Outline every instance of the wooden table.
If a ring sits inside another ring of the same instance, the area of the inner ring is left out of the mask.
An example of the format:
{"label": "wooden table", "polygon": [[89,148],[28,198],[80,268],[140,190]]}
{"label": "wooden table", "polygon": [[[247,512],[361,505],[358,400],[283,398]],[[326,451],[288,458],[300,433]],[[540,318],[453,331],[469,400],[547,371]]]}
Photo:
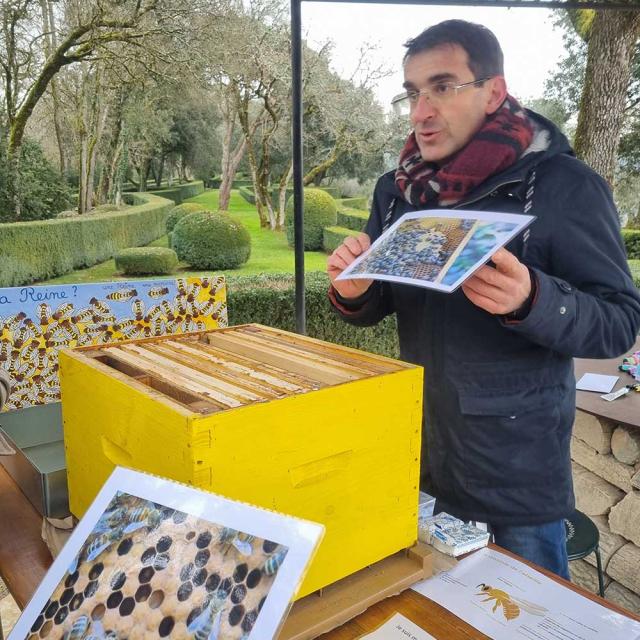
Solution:
{"label": "wooden table", "polygon": [[[23,609],[41,580],[52,561],[49,551],[40,536],[41,517],[0,465],[0,572],[18,605]],[[411,590],[407,590],[397,596],[385,600],[371,607],[365,612],[339,628],[321,636],[321,640],[354,640],[363,633],[374,629],[397,611],[401,613],[440,640],[486,640],[487,636],[472,627],[439,605]],[[567,587],[611,609],[636,620],[640,618],[542,569],[537,569]]]}
{"label": "wooden table", "polygon": [[[640,427],[640,393],[632,391],[623,397],[612,401],[603,400],[599,393],[584,391],[576,391],[576,408],[596,416],[606,418],[618,423],[633,427]],[[618,375],[619,379],[612,391],[615,391],[635,381],[627,372],[619,371],[618,367],[621,363],[624,356],[605,360],[587,359],[574,359],[576,381],[585,373],[595,373],[609,375]],[[640,336],[632,348],[624,355],[629,355],[640,349]]]}

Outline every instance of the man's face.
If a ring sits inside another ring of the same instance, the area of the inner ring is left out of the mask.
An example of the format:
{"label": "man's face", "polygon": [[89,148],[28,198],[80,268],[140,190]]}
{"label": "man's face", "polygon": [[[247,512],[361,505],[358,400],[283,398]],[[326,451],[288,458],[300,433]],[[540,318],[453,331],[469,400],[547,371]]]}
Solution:
{"label": "man's face", "polygon": [[[494,112],[502,101],[497,102],[493,78],[487,81],[481,86],[476,85],[463,88],[446,99],[435,104],[424,95],[419,96],[417,102],[411,105],[410,118],[422,159],[426,161],[442,164],[466,145],[483,124],[487,115]],[[445,82],[457,85],[477,80],[468,65],[468,56],[464,49],[457,45],[445,45],[413,55],[407,59],[404,65],[404,86],[407,91],[418,91],[434,87],[439,83]]]}

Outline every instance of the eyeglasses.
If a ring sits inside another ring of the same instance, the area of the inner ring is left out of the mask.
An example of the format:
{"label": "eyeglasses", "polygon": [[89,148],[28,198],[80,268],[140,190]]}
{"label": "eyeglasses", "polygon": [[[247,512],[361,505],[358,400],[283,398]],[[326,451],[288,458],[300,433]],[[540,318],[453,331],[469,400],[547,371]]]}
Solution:
{"label": "eyeglasses", "polygon": [[460,90],[469,87],[478,85],[492,78],[491,76],[460,84],[456,84],[452,82],[438,82],[426,88],[419,91],[411,90],[404,92],[394,97],[391,102],[393,108],[397,115],[408,115],[413,107],[417,104],[420,95],[424,95],[427,100],[434,106],[439,106],[450,100],[457,95]]}

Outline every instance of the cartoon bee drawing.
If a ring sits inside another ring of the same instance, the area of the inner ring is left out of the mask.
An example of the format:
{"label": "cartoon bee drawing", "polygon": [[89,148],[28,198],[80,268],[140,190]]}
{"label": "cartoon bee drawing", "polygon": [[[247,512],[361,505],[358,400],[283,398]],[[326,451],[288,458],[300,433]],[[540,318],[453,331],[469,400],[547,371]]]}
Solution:
{"label": "cartoon bee drawing", "polygon": [[176,285],[179,293],[181,295],[186,295],[188,290],[188,285],[186,280],[182,278],[178,278],[176,281]]}
{"label": "cartoon bee drawing", "polygon": [[90,322],[94,314],[94,310],[88,306],[87,308],[81,309],[72,319],[74,323],[85,323]]}
{"label": "cartoon bee drawing", "polygon": [[495,613],[499,607],[502,607],[503,614],[506,620],[509,621],[519,617],[521,609],[533,615],[544,616],[548,610],[541,606],[512,596],[505,591],[493,587],[484,583],[477,585],[481,592],[474,595],[487,597],[481,602],[486,602],[495,601],[491,612]]}
{"label": "cartoon bee drawing", "polygon": [[71,316],[72,312],[74,308],[73,304],[69,303],[65,303],[60,305],[52,315],[53,319],[59,322],[66,319],[68,320]]}
{"label": "cartoon bee drawing", "polygon": [[169,293],[169,287],[152,287],[148,292],[149,297],[153,299],[161,298]]}
{"label": "cartoon bee drawing", "polygon": [[132,310],[137,321],[141,321],[144,319],[144,315],[145,309],[144,304],[141,299],[137,299],[133,301],[131,306]]}
{"label": "cartoon bee drawing", "polygon": [[94,297],[92,297],[89,301],[94,310],[94,312],[102,316],[110,313],[109,307],[102,301]]}
{"label": "cartoon bee drawing", "polygon": [[138,295],[137,289],[122,289],[106,295],[106,299],[113,301],[120,302],[126,301]]}
{"label": "cartoon bee drawing", "polygon": [[151,325],[151,329],[154,336],[162,336],[164,333],[165,323],[161,318],[157,318],[152,321]]}

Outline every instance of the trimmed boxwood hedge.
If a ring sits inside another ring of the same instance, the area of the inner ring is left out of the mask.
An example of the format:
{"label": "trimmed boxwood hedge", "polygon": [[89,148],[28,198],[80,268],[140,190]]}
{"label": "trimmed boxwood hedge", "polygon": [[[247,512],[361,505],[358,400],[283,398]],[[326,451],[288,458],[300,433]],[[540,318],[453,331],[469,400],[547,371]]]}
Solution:
{"label": "trimmed boxwood hedge", "polygon": [[177,222],[182,218],[192,213],[199,211],[207,211],[206,206],[193,202],[187,202],[176,206],[171,210],[167,218],[166,225],[166,229],[168,233],[172,232]]}
{"label": "trimmed boxwood hedge", "polygon": [[187,183],[179,184],[174,187],[158,190],[148,191],[148,193],[173,200],[176,205],[181,204],[183,200],[194,197],[204,192],[204,181],[194,181]]}
{"label": "trimmed boxwood hedge", "polygon": [[625,244],[628,260],[636,260],[640,259],[640,229],[622,229],[622,236]]}
{"label": "trimmed boxwood hedge", "polygon": [[628,261],[629,267],[636,286],[640,289],[640,259],[634,259]]}
{"label": "trimmed boxwood hedge", "polygon": [[365,195],[361,197],[346,198],[340,199],[338,204],[339,208],[351,208],[361,210],[368,212],[369,210],[368,203],[368,199]]}
{"label": "trimmed boxwood hedge", "polygon": [[344,208],[337,211],[337,225],[349,229],[356,231],[364,231],[369,215],[367,212],[353,208]]}
{"label": "trimmed boxwood hedge", "polygon": [[[308,187],[304,192],[304,250],[317,250],[323,248],[323,231],[325,227],[335,226],[337,219],[337,209],[335,200],[328,194],[322,190]],[[294,243],[293,207],[294,203],[292,198],[287,205],[285,213],[285,224],[288,243],[293,247]]]}
{"label": "trimmed boxwood hedge", "polygon": [[10,287],[48,279],[108,260],[123,248],[148,244],[166,233],[165,224],[168,213],[174,205],[172,201],[145,193],[123,195],[132,206],[125,210],[97,215],[83,215],[71,218],[17,223],[0,224],[0,286]]}
{"label": "trimmed boxwood hedge", "polygon": [[[397,358],[399,353],[395,316],[389,317],[374,327],[356,327],[345,322],[333,311],[328,299],[329,280],[327,275],[321,272],[313,272],[305,274],[305,299],[308,336],[388,356]],[[295,279],[293,275],[274,274],[254,276],[227,276],[227,295],[229,318],[229,324],[258,323],[290,331],[295,331]]]}
{"label": "trimmed boxwood hedge", "polygon": [[178,264],[178,259],[175,251],[169,248],[161,247],[137,247],[124,249],[115,256],[115,266],[117,270],[122,272],[127,275],[165,275],[170,274],[174,271]]}
{"label": "trimmed boxwood hedge", "polygon": [[359,236],[360,231],[353,230],[338,226],[332,226],[323,228],[323,249],[328,253],[332,253],[344,240],[347,236]]}
{"label": "trimmed boxwood hedge", "polygon": [[245,263],[249,258],[251,250],[251,237],[245,226],[238,220],[223,212],[202,211],[189,214],[178,221],[173,230],[171,240],[171,245],[180,259],[197,269],[234,269]]}

